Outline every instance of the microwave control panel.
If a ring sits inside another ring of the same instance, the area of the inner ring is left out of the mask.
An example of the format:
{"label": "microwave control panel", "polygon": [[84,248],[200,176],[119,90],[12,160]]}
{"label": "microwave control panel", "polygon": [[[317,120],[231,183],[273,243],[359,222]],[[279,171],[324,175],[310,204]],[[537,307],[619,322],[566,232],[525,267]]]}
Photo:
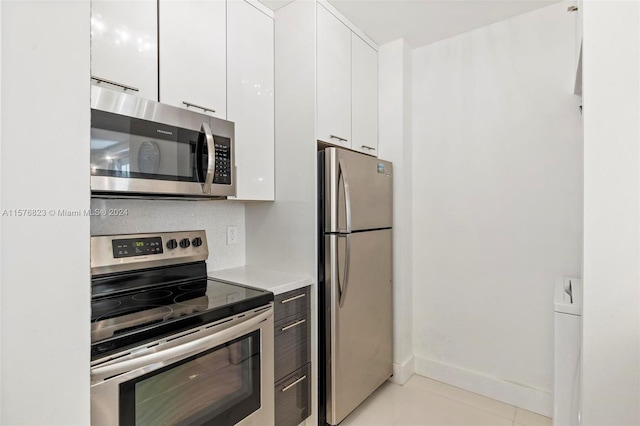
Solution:
{"label": "microwave control panel", "polygon": [[215,184],[229,185],[233,182],[231,180],[232,168],[231,141],[229,138],[214,136],[215,150],[215,170],[213,182]]}

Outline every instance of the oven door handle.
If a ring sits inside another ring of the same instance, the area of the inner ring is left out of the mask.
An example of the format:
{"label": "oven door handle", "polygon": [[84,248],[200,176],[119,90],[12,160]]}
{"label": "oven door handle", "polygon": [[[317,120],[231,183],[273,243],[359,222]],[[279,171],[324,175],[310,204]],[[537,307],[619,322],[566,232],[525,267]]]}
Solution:
{"label": "oven door handle", "polygon": [[205,337],[163,350],[134,358],[115,362],[111,364],[95,367],[91,369],[91,381],[95,382],[159,362],[165,362],[179,358],[187,357],[220,345],[245,334],[253,329],[258,324],[272,315],[274,310],[269,309],[257,315],[238,324],[221,331],[218,331]]}

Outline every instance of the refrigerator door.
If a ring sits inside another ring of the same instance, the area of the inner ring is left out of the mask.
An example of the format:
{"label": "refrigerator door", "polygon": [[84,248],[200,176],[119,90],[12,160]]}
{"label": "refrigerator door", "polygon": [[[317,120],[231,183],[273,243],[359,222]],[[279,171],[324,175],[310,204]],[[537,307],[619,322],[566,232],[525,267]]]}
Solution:
{"label": "refrigerator door", "polygon": [[327,148],[325,152],[325,233],[348,233],[353,231],[373,229],[388,228],[392,226],[392,163],[369,156],[338,148]]}
{"label": "refrigerator door", "polygon": [[325,303],[329,309],[326,326],[327,352],[326,422],[334,426],[340,422],[386,380],[392,375],[392,229],[343,234],[325,235],[326,251]]}

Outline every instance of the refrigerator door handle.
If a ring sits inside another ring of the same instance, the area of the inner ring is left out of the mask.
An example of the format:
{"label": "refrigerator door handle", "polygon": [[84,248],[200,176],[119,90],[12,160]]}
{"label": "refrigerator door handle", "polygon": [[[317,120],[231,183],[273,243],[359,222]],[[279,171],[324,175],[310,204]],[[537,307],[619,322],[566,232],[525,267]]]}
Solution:
{"label": "refrigerator door handle", "polygon": [[345,238],[346,244],[345,263],[344,278],[342,282],[342,287],[340,284],[340,275],[338,272],[338,280],[339,300],[338,298],[339,307],[343,307],[346,296],[347,287],[349,279],[350,263],[351,241],[351,234],[342,234],[337,236],[340,238]]}
{"label": "refrigerator door handle", "polygon": [[345,206],[346,226],[346,230],[341,232],[351,233],[352,228],[351,215],[351,203],[350,190],[348,180],[347,172],[342,159],[339,159],[338,164],[338,180],[341,174],[344,187],[345,199]]}

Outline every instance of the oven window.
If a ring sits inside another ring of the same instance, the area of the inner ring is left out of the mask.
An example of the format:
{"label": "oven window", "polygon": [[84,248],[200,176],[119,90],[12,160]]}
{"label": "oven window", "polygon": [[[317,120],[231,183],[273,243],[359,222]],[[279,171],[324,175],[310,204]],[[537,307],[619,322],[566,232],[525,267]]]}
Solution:
{"label": "oven window", "polygon": [[126,382],[120,385],[120,424],[127,425],[233,425],[260,408],[260,331],[258,330],[228,343]]}

